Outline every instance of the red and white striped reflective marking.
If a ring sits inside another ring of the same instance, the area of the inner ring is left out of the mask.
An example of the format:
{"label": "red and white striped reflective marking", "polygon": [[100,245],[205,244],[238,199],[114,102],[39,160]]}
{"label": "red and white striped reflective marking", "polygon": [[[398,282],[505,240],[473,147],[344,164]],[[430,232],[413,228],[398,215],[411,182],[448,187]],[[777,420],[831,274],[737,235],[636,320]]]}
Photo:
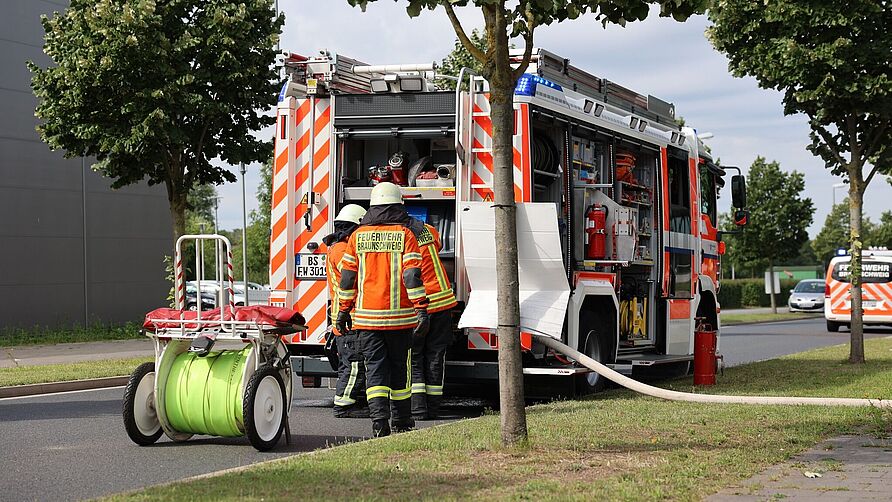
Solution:
{"label": "red and white striped reflective marking", "polygon": [[[498,337],[495,333],[471,329],[467,330],[468,337],[467,348],[473,350],[497,350],[499,346]],[[530,350],[532,346],[532,334],[525,332],[521,332],[520,335],[521,348],[525,350]]]}
{"label": "red and white striped reflective marking", "polygon": [[[892,315],[892,284],[888,283],[862,283],[862,296],[863,300],[875,300],[878,307],[871,309],[864,309],[865,315]],[[828,283],[830,290],[830,297],[827,301],[832,314],[843,315],[851,315],[851,287],[850,283],[837,281],[831,278]]]}
{"label": "red and white striped reflective marking", "polygon": [[[295,256],[299,253],[326,253],[326,248],[320,239],[330,231],[329,213],[332,137],[331,99],[310,98],[300,99],[288,98],[279,105],[276,141],[271,214],[270,282],[273,290],[270,295],[270,304],[292,308],[298,311],[306,318],[308,330],[295,335],[288,341],[292,343],[322,343],[327,325],[326,316],[328,294],[325,280],[296,280],[295,275]],[[307,247],[311,242],[316,244],[312,250]]]}
{"label": "red and white striped reflective marking", "polygon": [[[313,110],[295,127],[299,138],[309,138],[306,142],[298,141],[296,152],[296,166],[300,166],[295,178],[296,196],[297,203],[292,216],[295,228],[294,253],[326,253],[326,248],[321,239],[331,231],[329,216],[332,126],[331,99],[310,99]],[[323,343],[327,324],[328,290],[326,280],[295,280],[293,308],[301,313],[307,321],[308,330],[293,337],[292,342]],[[318,245],[312,250],[307,247],[310,242]]]}
{"label": "red and white striped reflective marking", "polygon": [[[488,94],[476,94],[472,116],[470,200],[481,201],[493,201],[494,166],[491,110]],[[515,112],[515,127],[513,139],[513,163],[515,202],[530,202],[532,194],[531,185],[530,123],[529,104],[514,104]]]}

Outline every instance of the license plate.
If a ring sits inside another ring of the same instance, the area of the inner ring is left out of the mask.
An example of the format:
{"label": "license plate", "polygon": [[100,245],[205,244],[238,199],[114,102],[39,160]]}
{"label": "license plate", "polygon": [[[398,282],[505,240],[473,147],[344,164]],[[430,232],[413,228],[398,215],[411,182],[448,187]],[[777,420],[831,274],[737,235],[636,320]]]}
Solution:
{"label": "license plate", "polygon": [[299,253],[295,255],[295,278],[298,280],[326,280],[326,255],[319,253]]}
{"label": "license plate", "polygon": [[862,308],[865,309],[873,309],[877,308],[877,300],[862,300]]}

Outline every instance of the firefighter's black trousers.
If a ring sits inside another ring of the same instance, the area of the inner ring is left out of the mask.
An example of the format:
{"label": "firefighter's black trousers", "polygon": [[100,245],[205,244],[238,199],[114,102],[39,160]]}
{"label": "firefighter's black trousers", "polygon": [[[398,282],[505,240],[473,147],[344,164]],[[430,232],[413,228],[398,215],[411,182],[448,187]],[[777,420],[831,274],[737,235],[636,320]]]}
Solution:
{"label": "firefighter's black trousers", "polygon": [[411,420],[411,330],[358,330],[357,334],[366,369],[366,393],[371,419],[376,420],[391,419],[391,400],[393,404],[393,423],[404,423]]}
{"label": "firefighter's black trousers", "polygon": [[412,415],[420,417],[429,415],[433,418],[438,414],[442,398],[445,372],[445,358],[447,349],[452,342],[453,337],[452,324],[452,310],[432,314],[430,329],[425,337],[414,337],[412,351]]}
{"label": "firefighter's black trousers", "polygon": [[359,350],[359,341],[354,331],[336,338],[339,360],[338,376],[334,401],[335,413],[350,407],[358,402],[363,406],[365,402],[365,368],[362,355]]}

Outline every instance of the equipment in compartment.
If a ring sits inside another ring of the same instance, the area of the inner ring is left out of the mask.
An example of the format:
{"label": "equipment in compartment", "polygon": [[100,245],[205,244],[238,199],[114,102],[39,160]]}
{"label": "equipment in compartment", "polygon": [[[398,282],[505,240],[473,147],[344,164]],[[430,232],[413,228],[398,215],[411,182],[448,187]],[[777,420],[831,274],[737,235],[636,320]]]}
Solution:
{"label": "equipment in compartment", "polygon": [[600,171],[600,156],[598,144],[591,140],[574,136],[572,140],[573,176],[574,182],[578,184],[597,184],[602,182],[602,175]]}
{"label": "equipment in compartment", "polygon": [[616,178],[618,181],[625,182],[630,184],[637,185],[638,181],[633,172],[636,167],[636,156],[629,152],[619,152],[615,155],[616,171]]}
{"label": "equipment in compartment", "polygon": [[594,204],[589,206],[586,215],[585,237],[586,241],[586,259],[593,260],[605,259],[607,251],[606,246],[607,207],[600,204]]}
{"label": "equipment in compartment", "polygon": [[392,178],[394,183],[400,186],[407,186],[406,164],[408,164],[408,153],[401,151],[396,151],[387,162],[391,170]]}
{"label": "equipment in compartment", "polygon": [[620,337],[630,340],[642,339],[647,338],[647,315],[649,286],[647,282],[641,283],[637,277],[626,277],[620,289]]}

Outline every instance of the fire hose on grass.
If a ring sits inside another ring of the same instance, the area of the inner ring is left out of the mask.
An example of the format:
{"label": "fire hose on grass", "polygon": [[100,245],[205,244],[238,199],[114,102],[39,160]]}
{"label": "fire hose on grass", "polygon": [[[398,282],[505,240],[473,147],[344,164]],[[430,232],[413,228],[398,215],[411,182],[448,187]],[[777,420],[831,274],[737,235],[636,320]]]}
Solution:
{"label": "fire hose on grass", "polygon": [[848,398],[791,397],[775,396],[741,396],[700,394],[674,391],[660,388],[645,384],[625,376],[572,348],[547,335],[534,334],[543,344],[557,352],[571,358],[608,379],[622,386],[639,393],[666,400],[702,403],[731,404],[782,405],[855,406],[867,406],[879,408],[892,408],[892,400]]}

